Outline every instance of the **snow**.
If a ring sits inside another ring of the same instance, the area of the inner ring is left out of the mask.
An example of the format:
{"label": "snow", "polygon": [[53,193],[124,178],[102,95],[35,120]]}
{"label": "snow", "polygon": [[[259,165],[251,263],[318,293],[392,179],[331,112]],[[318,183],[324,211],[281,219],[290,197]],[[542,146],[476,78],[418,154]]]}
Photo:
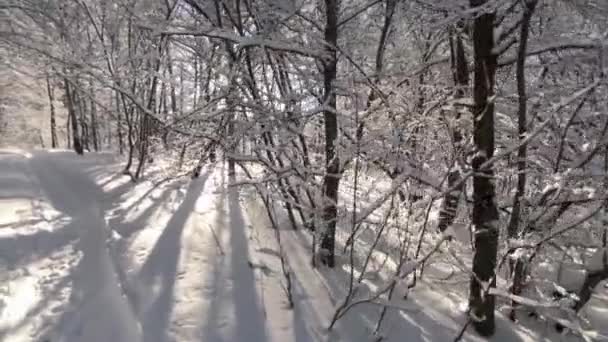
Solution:
{"label": "snow", "polygon": [[[335,310],[346,294],[350,272],[345,256],[339,256],[336,269],[311,268],[311,236],[308,232],[288,229],[289,224],[281,221],[279,232],[271,228],[262,203],[254,193],[233,186],[222,165],[206,166],[198,179],[163,178],[162,163],[150,166],[149,174],[158,176],[135,183],[120,173],[121,167],[111,154],[87,154],[83,158],[67,151],[31,151],[1,150],[0,155],[0,198],[2,202],[0,237],[0,340],[9,342],[24,341],[72,342],[133,341],[157,342],[174,341],[249,341],[256,342],[277,341],[373,341],[381,337],[386,341],[439,341],[453,340],[466,321],[466,293],[468,275],[448,266],[449,255],[428,258],[424,279],[413,289],[406,289],[407,281],[399,281],[392,301],[383,296],[372,303],[365,300],[394,279],[393,275],[379,273],[371,278],[368,273],[355,287],[358,304],[350,309],[330,332],[328,327]],[[498,314],[496,341],[549,341],[553,335],[543,336],[524,326],[514,325]],[[294,306],[290,309],[287,295],[287,280],[281,264],[281,256],[286,263]],[[389,309],[378,333],[373,333],[382,307]],[[408,261],[401,267],[401,274],[411,273],[419,262]],[[483,341],[473,333],[466,332],[463,341]],[[398,265],[389,259],[387,265]],[[282,244],[278,246],[277,232]]]}
{"label": "snow", "polygon": [[586,267],[588,272],[599,272],[607,268],[608,265],[605,265],[606,260],[608,260],[608,249],[604,248],[598,248],[587,262]]}

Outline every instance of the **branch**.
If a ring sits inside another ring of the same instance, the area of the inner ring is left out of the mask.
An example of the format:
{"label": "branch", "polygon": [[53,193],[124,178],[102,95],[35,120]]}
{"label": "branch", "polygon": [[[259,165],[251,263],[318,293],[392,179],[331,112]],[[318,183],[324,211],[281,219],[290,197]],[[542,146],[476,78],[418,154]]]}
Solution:
{"label": "branch", "polygon": [[[561,42],[550,44],[540,47],[533,49],[528,50],[526,55],[527,57],[539,55],[548,52],[553,52],[565,50],[585,50],[600,49],[604,44],[588,41],[584,41],[580,42]],[[507,66],[516,63],[517,60],[517,56],[509,56],[504,58],[499,61],[498,66],[501,67]]]}

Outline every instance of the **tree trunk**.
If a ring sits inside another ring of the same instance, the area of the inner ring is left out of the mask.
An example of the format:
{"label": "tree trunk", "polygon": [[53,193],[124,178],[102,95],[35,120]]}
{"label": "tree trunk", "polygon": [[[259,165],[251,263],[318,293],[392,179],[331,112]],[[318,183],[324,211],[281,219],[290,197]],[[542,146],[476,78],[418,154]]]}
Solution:
{"label": "tree trunk", "polygon": [[71,124],[71,115],[68,115],[66,122],[66,148],[68,149],[72,148],[72,142],[70,130]]}
{"label": "tree trunk", "polygon": [[90,151],[89,140],[89,133],[88,126],[86,120],[86,106],[84,100],[80,95],[78,91],[74,90],[73,89],[72,94],[74,98],[75,109],[78,111],[78,115],[81,129],[80,133],[81,143],[84,150]]}
{"label": "tree trunk", "polygon": [[93,83],[91,80],[90,87],[91,96],[90,103],[90,131],[94,149],[97,153],[99,150],[99,140],[97,126],[97,115],[95,99],[95,95],[93,87]]}
{"label": "tree trunk", "polygon": [[340,177],[339,172],[339,157],[336,150],[336,143],[338,131],[336,110],[337,102],[333,84],[336,78],[337,70],[337,55],[336,50],[338,34],[338,7],[339,0],[325,0],[326,19],[325,36],[327,60],[324,61],[324,94],[323,98],[326,109],[323,113],[324,117],[325,135],[325,174],[323,182],[323,219],[326,226],[323,232],[321,241],[320,250],[321,256],[320,261],[329,267],[335,267],[335,235],[337,216],[338,190]]}
{"label": "tree trunk", "polygon": [[124,150],[124,143],[122,125],[122,113],[120,103],[119,93],[117,91],[115,94],[116,108],[117,124],[116,122],[117,128],[117,132],[119,148],[119,154],[123,156]]}
{"label": "tree trunk", "polygon": [[[130,170],[133,162],[133,160],[135,149],[135,143],[133,139],[134,131],[134,121],[135,111],[133,107],[129,108],[126,101],[125,96],[121,93],[121,100],[125,116],[125,120],[127,124],[127,135],[128,151],[127,162],[123,171],[124,174],[132,175]],[[132,88],[134,89],[136,85],[135,80]]]}
{"label": "tree trunk", "polygon": [[[470,294],[469,303],[474,327],[481,336],[492,336],[495,331],[494,311],[495,307],[495,295],[490,295],[487,287],[495,287],[495,274],[498,239],[498,222],[499,216],[495,201],[495,191],[493,181],[493,166],[488,162],[494,155],[494,104],[493,100],[496,65],[496,57],[492,51],[494,44],[494,27],[495,13],[484,8],[474,20],[473,34],[474,54],[474,85],[473,92],[474,104],[473,108],[474,120],[474,145],[477,150],[472,162],[475,173],[473,181],[473,200],[474,204],[472,222],[475,227],[475,250],[473,260],[473,273],[470,283]],[[475,8],[486,4],[488,0],[470,0],[471,7]]]}
{"label": "tree trunk", "polygon": [[57,138],[56,127],[56,120],[54,102],[54,95],[50,80],[50,76],[48,74],[46,78],[47,86],[47,90],[49,99],[50,109],[50,119],[51,141],[51,148],[58,148]]}
{"label": "tree trunk", "polygon": [[[519,104],[518,109],[518,141],[519,145],[517,155],[517,186],[514,198],[512,211],[507,229],[508,238],[513,239],[518,238],[520,234],[519,225],[521,213],[521,201],[525,191],[526,179],[526,170],[527,146],[524,142],[527,132],[527,101],[525,71],[525,66],[527,43],[529,33],[530,21],[538,0],[526,0],[523,18],[520,31],[520,35],[516,73],[518,100]],[[510,253],[509,264],[509,272],[512,276],[513,283],[510,291],[515,295],[520,295],[522,291],[525,276],[524,271],[525,267],[521,258],[513,259],[513,253]],[[515,308],[518,304],[513,300],[512,305],[513,308],[509,315],[510,319],[515,321],[516,317]]]}
{"label": "tree trunk", "polygon": [[83,147],[81,142],[78,130],[78,123],[74,107],[74,101],[72,93],[70,88],[69,81],[64,77],[64,84],[66,96],[66,100],[68,109],[68,113],[71,123],[72,133],[73,147],[76,153],[80,155],[84,153]]}
{"label": "tree trunk", "polygon": [[[235,121],[236,117],[235,108],[231,99],[227,103],[228,112],[227,137],[230,142],[230,146],[228,150],[232,155],[236,152],[236,144],[232,141],[236,138],[234,137],[235,129]],[[235,177],[236,170],[235,169],[235,160],[230,155],[227,160],[228,164],[228,174],[231,178]]]}
{"label": "tree trunk", "polygon": [[[450,37],[450,45],[452,69],[455,86],[454,98],[459,99],[465,96],[469,81],[468,63],[466,57],[464,47],[460,33],[455,32]],[[452,135],[455,159],[447,178],[447,183],[449,190],[461,181],[461,168],[460,161],[462,158],[462,135],[459,120],[461,115],[460,112],[461,108],[457,107],[455,114],[455,122]],[[462,183],[460,186],[445,195],[439,214],[439,219],[438,228],[440,232],[445,231],[453,222],[457,214],[459,198],[464,186]]]}

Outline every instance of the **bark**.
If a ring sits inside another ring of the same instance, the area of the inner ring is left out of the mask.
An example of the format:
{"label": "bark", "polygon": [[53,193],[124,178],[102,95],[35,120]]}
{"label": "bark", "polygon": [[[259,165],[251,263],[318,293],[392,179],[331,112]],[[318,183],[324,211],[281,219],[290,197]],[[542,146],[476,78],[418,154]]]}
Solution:
{"label": "bark", "polygon": [[[235,107],[233,103],[233,99],[229,95],[226,99],[227,110],[227,128],[226,133],[228,141],[234,139],[235,121]],[[237,61],[237,54],[230,42],[224,40],[224,46],[229,58],[229,68],[231,73],[235,70]],[[216,0],[214,2],[215,11],[217,22],[216,26],[223,29],[222,15],[222,11],[223,2]],[[229,156],[227,159],[228,165],[228,174],[232,179],[235,175],[235,166],[236,164],[233,158]],[[231,142],[228,149],[228,154],[233,154],[236,150],[236,144]],[[231,93],[238,88],[233,77],[229,86]]]}
{"label": "bark", "polygon": [[[380,75],[383,69],[384,61],[384,56],[386,48],[386,42],[389,34],[396,5],[397,1],[395,0],[387,0],[385,9],[384,22],[382,28],[381,33],[376,52],[375,61],[375,74],[374,85],[377,85],[379,81]],[[371,89],[367,101],[367,105],[368,109],[371,104],[378,96],[377,92],[373,89]],[[363,126],[359,125],[357,133],[360,139],[362,132]]]}
{"label": "bark", "polygon": [[[465,96],[469,81],[468,63],[467,62],[464,47],[460,33],[453,33],[450,38],[451,62],[455,87],[454,98],[459,99]],[[460,111],[459,107],[455,112],[455,122],[452,135],[454,150],[455,160],[447,178],[448,188],[450,189],[460,182],[461,178],[461,168],[460,161],[462,158],[462,134],[459,127]],[[438,228],[440,232],[445,231],[453,222],[457,214],[459,197],[465,185],[461,185],[453,191],[445,195],[439,214],[439,219]]]}
{"label": "bark", "polygon": [[[135,144],[133,140],[134,131],[134,127],[133,118],[135,114],[134,109],[127,106],[126,100],[124,95],[121,95],[121,98],[126,121],[127,125],[127,140],[129,149],[128,152],[127,162],[123,171],[124,174],[132,175],[130,170],[132,165],[135,148]],[[133,84],[133,88],[135,88],[136,82],[134,79]]]}
{"label": "bark", "polygon": [[89,142],[89,133],[88,126],[86,120],[86,107],[84,101],[81,97],[79,93],[76,89],[72,89],[72,94],[74,98],[75,109],[77,110],[81,129],[81,143],[84,150],[90,151]]}
{"label": "bark", "polygon": [[74,149],[77,154],[82,155],[84,152],[78,130],[78,123],[74,107],[74,101],[70,85],[68,80],[64,77],[64,85],[66,96],[66,100],[68,109],[68,113],[71,123],[73,146]]}
{"label": "bark", "polygon": [[47,90],[49,99],[50,111],[50,118],[51,140],[51,148],[57,148],[58,146],[56,128],[56,119],[54,103],[54,93],[51,84],[49,74],[46,78],[47,86]]}
{"label": "bark", "polygon": [[90,131],[94,149],[97,153],[99,150],[99,141],[97,123],[97,110],[95,101],[95,95],[92,80],[90,86],[91,97],[90,104]]}
{"label": "bark", "polygon": [[68,149],[72,147],[71,131],[70,126],[71,128],[71,115],[68,115],[66,122],[66,148]]}
{"label": "bark", "polygon": [[116,92],[115,96],[117,121],[116,125],[118,140],[119,154],[122,155],[124,154],[124,141],[123,137],[122,120],[122,113],[120,103],[120,97],[118,92]]}
{"label": "bark", "polygon": [[[149,112],[156,112],[156,103],[158,80],[158,76],[162,63],[163,52],[168,50],[167,36],[161,35],[158,42],[157,52],[157,57],[154,65],[150,64],[151,69],[154,71],[152,78],[150,82],[150,87],[146,107]],[[139,159],[136,171],[134,177],[135,180],[139,179],[143,172],[143,169],[147,159],[149,144],[148,140],[154,124],[156,124],[148,114],[141,112],[141,119],[139,153]],[[171,6],[168,5],[165,20],[168,20],[175,9],[178,2],[176,2]],[[183,86],[180,93],[182,94],[181,99],[183,105]],[[183,82],[183,74],[182,72],[181,82]],[[183,112],[183,106],[180,110]]]}
{"label": "bark", "polygon": [[[134,118],[135,114],[134,107],[127,105],[127,99],[125,95],[121,93],[121,100],[125,116],[125,120],[127,124],[127,140],[129,149],[127,158],[127,162],[123,171],[123,173],[131,176],[132,180],[135,180],[130,171],[132,164],[135,150],[134,135],[135,131],[134,126]],[[137,52],[137,44],[134,43],[133,20],[132,16],[129,16],[127,28],[128,29],[127,36],[127,48],[131,71],[135,76],[137,73],[137,68],[134,63],[133,55]],[[132,94],[136,94],[137,84],[138,86],[137,77],[133,77],[130,90]]]}
{"label": "bark", "polygon": [[[516,66],[516,74],[518,98],[518,131],[519,147],[517,153],[517,185],[516,192],[514,196],[514,203],[507,230],[508,237],[513,239],[518,238],[520,234],[519,227],[521,212],[521,202],[525,192],[526,178],[527,146],[524,142],[527,131],[527,100],[526,89],[525,66],[527,44],[529,33],[530,21],[538,1],[536,0],[527,0],[525,3],[524,13],[520,30],[520,40],[518,52],[518,58]],[[511,291],[514,295],[520,295],[522,291],[525,276],[523,260],[510,258],[509,265],[513,280]],[[513,309],[510,313],[510,319],[515,321],[516,317],[514,308],[518,305],[513,300],[512,305]]]}
{"label": "bark", "polygon": [[[229,114],[227,128],[227,134],[230,141],[234,139],[235,127],[235,106],[230,98],[227,105]],[[230,178],[235,177],[235,161],[232,157],[228,157],[228,174]],[[234,154],[236,150],[236,145],[233,141],[230,144],[229,153]]]}
{"label": "bark", "polygon": [[340,178],[339,171],[339,157],[336,150],[336,145],[338,132],[336,108],[337,106],[337,100],[333,82],[336,80],[337,68],[337,55],[336,50],[338,34],[338,7],[339,0],[325,0],[326,19],[325,36],[327,58],[324,62],[323,79],[324,77],[324,104],[327,109],[323,112],[325,132],[325,174],[323,182],[323,194],[324,198],[323,219],[326,226],[321,239],[321,256],[320,261],[329,267],[335,267],[335,235],[337,216],[338,190]]}
{"label": "bark", "polygon": [[[487,162],[494,156],[494,105],[493,101],[496,64],[496,57],[492,52],[494,45],[494,28],[495,12],[484,9],[474,20],[473,34],[474,54],[474,83],[473,92],[474,104],[473,108],[474,120],[474,145],[477,151],[472,163],[475,174],[473,181],[473,209],[472,222],[475,227],[475,250],[473,260],[473,274],[471,278],[469,303],[474,327],[481,336],[492,336],[495,331],[495,296],[488,293],[487,286],[495,287],[495,274],[498,239],[498,212],[495,201],[495,191],[493,181],[493,166]],[[488,0],[470,0],[471,7],[475,8],[486,4]]]}

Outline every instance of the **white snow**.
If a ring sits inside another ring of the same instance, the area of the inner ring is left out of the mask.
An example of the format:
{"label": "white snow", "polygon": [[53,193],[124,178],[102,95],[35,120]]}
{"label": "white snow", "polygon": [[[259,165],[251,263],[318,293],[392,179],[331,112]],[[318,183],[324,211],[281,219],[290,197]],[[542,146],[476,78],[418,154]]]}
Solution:
{"label": "white snow", "polygon": [[[452,341],[465,322],[467,274],[450,268],[441,260],[428,259],[425,276],[414,289],[407,290],[407,281],[399,281],[392,301],[383,296],[374,303],[361,303],[348,312],[330,332],[327,328],[338,304],[343,301],[349,278],[349,263],[340,255],[336,269],[311,268],[310,236],[308,232],[291,230],[286,222],[279,222],[282,250],[277,243],[277,232],[271,229],[263,204],[253,193],[232,186],[222,165],[204,167],[200,178],[148,179],[135,184],[120,173],[121,167],[110,154],[87,154],[83,158],[67,151],[39,151],[30,153],[4,150],[0,152],[0,309],[0,341],[82,342],[249,341],[256,342],[373,341],[381,336],[387,341]],[[520,325],[514,325],[499,314],[495,341],[535,341],[552,340]],[[380,273],[373,277],[366,276],[360,284],[355,284],[357,300],[363,300],[383,287],[394,276]],[[287,282],[280,263],[283,252],[290,279],[294,308],[288,307]],[[378,334],[372,333],[383,306],[390,308]],[[402,274],[411,272],[417,263],[409,261],[402,268]],[[463,341],[483,341],[472,332],[463,336]],[[162,168],[161,162],[147,170],[152,175]],[[377,266],[377,260],[371,260],[370,269]],[[386,265],[396,265],[392,259]]]}
{"label": "white snow", "polygon": [[598,248],[593,254],[586,264],[586,268],[588,272],[597,272],[601,271],[607,267],[608,265],[605,265],[606,260],[608,260],[608,249],[604,248]]}

